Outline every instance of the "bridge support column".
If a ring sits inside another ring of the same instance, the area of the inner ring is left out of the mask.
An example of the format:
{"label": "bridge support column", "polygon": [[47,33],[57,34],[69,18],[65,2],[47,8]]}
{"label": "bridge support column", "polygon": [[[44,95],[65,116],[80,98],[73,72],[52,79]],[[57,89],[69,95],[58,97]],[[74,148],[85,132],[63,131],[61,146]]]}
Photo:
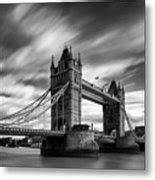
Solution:
{"label": "bridge support column", "polygon": [[119,104],[117,103],[108,103],[103,105],[104,117],[103,116],[104,120],[104,133],[107,135],[109,135],[113,132],[111,131],[116,131],[118,136],[119,132],[119,119],[120,115],[118,114],[120,114],[119,109]]}
{"label": "bridge support column", "polygon": [[118,137],[124,137],[125,135],[125,129],[124,125],[125,119],[125,115],[123,110],[121,106],[122,106],[120,103],[119,108],[119,122],[118,133]]}
{"label": "bridge support column", "polygon": [[103,124],[102,123],[103,127],[102,125],[103,129],[103,133],[104,131],[104,115],[105,117],[104,112],[104,106],[102,106],[102,113],[103,115],[102,116],[103,120],[102,118],[103,122],[102,120]]}
{"label": "bridge support column", "polygon": [[110,95],[115,97],[119,99],[120,102],[113,102],[111,101],[104,105],[104,113],[107,114],[103,117],[105,117],[104,122],[105,126],[104,128],[106,133],[110,133],[113,129],[117,130],[117,137],[124,137],[125,135],[124,122],[125,118],[124,116],[124,112],[121,106],[125,107],[125,93],[124,86],[121,87],[120,82],[118,85],[115,81],[111,81],[110,88],[109,86],[108,92]]}
{"label": "bridge support column", "polygon": [[123,111],[120,103],[116,103],[112,104],[113,103],[109,104],[111,103],[103,105],[103,110],[104,116],[103,114],[104,121],[103,126],[104,124],[104,133],[108,135],[110,135],[113,130],[116,130],[117,131],[117,135],[118,139],[120,137],[124,137],[125,135],[124,121],[125,121],[124,111]]}

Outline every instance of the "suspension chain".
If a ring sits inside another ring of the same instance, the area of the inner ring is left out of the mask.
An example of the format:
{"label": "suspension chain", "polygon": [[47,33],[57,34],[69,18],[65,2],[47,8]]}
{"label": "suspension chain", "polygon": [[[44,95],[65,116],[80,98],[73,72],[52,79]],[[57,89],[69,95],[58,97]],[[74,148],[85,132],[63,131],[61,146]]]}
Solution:
{"label": "suspension chain", "polygon": [[[16,113],[9,115],[1,119],[0,120],[1,121],[8,120],[10,119],[14,121],[10,123],[0,123],[0,125],[7,126],[15,125],[19,125],[32,121],[36,119],[40,116],[41,116],[55,104],[60,98],[63,95],[67,88],[69,84],[69,82],[68,82],[55,94],[51,97],[47,99],[47,96],[50,90],[49,88],[42,96],[41,96],[35,101],[21,110],[16,112]],[[44,106],[50,101],[51,101],[51,104],[47,107]],[[36,113],[36,109],[37,111],[39,108],[41,112]]]}
{"label": "suspension chain", "polygon": [[130,121],[126,111],[124,107],[125,106],[121,106],[122,110],[124,111],[125,115],[126,118],[125,118],[127,122],[129,128],[131,132],[133,137],[135,138],[135,140],[139,141],[143,140],[139,137],[137,137],[137,135],[135,133]]}

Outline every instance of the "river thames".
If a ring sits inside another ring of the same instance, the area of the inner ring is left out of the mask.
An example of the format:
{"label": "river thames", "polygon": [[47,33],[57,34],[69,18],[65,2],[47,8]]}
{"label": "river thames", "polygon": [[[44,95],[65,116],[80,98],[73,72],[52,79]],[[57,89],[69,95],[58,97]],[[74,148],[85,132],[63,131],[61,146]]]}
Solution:
{"label": "river thames", "polygon": [[144,152],[140,152],[137,154],[129,154],[107,153],[100,153],[98,157],[84,157],[86,158],[80,157],[41,157],[40,154],[40,150],[38,149],[26,148],[21,147],[17,148],[10,148],[0,147],[0,166],[5,167],[26,167],[47,168],[68,168],[89,169],[115,169],[130,170],[128,169],[135,170],[144,170],[145,166],[145,154]]}

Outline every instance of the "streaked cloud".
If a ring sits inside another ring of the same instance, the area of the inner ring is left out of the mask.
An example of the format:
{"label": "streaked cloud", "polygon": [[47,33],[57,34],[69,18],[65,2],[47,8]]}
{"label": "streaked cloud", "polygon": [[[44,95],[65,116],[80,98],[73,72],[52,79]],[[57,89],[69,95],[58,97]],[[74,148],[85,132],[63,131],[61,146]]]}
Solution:
{"label": "streaked cloud", "polygon": [[[1,116],[15,111],[23,107],[31,102],[50,86],[49,78],[50,74],[49,68],[52,54],[54,54],[56,64],[61,56],[62,49],[65,43],[73,45],[73,53],[76,57],[79,51],[81,53],[83,68],[83,77],[88,80],[102,87],[108,81],[114,79],[123,83],[127,92],[126,95],[127,102],[126,106],[130,116],[138,120],[133,122],[144,123],[144,95],[144,73],[145,67],[144,52],[144,2],[139,1],[122,3],[114,0],[113,3],[107,3],[104,0],[104,3],[62,3],[28,4],[0,5],[0,20],[1,24],[0,31],[0,85],[2,88],[0,91],[0,97],[2,108]],[[102,128],[102,107],[86,102],[83,105],[83,114],[84,122],[92,122],[95,118],[96,126]],[[93,108],[94,110],[90,117],[88,109]],[[100,76],[97,81],[93,78]],[[39,127],[43,126],[41,122]],[[138,91],[139,96],[136,95]]]}

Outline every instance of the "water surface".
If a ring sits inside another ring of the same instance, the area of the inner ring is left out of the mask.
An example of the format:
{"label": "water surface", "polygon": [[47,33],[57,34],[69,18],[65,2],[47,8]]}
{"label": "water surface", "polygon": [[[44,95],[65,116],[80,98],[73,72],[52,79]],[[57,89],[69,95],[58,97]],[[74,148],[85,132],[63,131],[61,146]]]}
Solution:
{"label": "water surface", "polygon": [[143,152],[141,152],[137,154],[128,154],[108,153],[100,153],[98,157],[89,157],[91,158],[85,157],[87,158],[81,157],[44,157],[40,156],[40,150],[38,149],[25,148],[21,147],[17,148],[8,148],[0,147],[0,166],[9,167],[33,167],[54,168],[81,168],[108,169],[122,169],[143,170],[144,168],[144,161],[145,157]]}

